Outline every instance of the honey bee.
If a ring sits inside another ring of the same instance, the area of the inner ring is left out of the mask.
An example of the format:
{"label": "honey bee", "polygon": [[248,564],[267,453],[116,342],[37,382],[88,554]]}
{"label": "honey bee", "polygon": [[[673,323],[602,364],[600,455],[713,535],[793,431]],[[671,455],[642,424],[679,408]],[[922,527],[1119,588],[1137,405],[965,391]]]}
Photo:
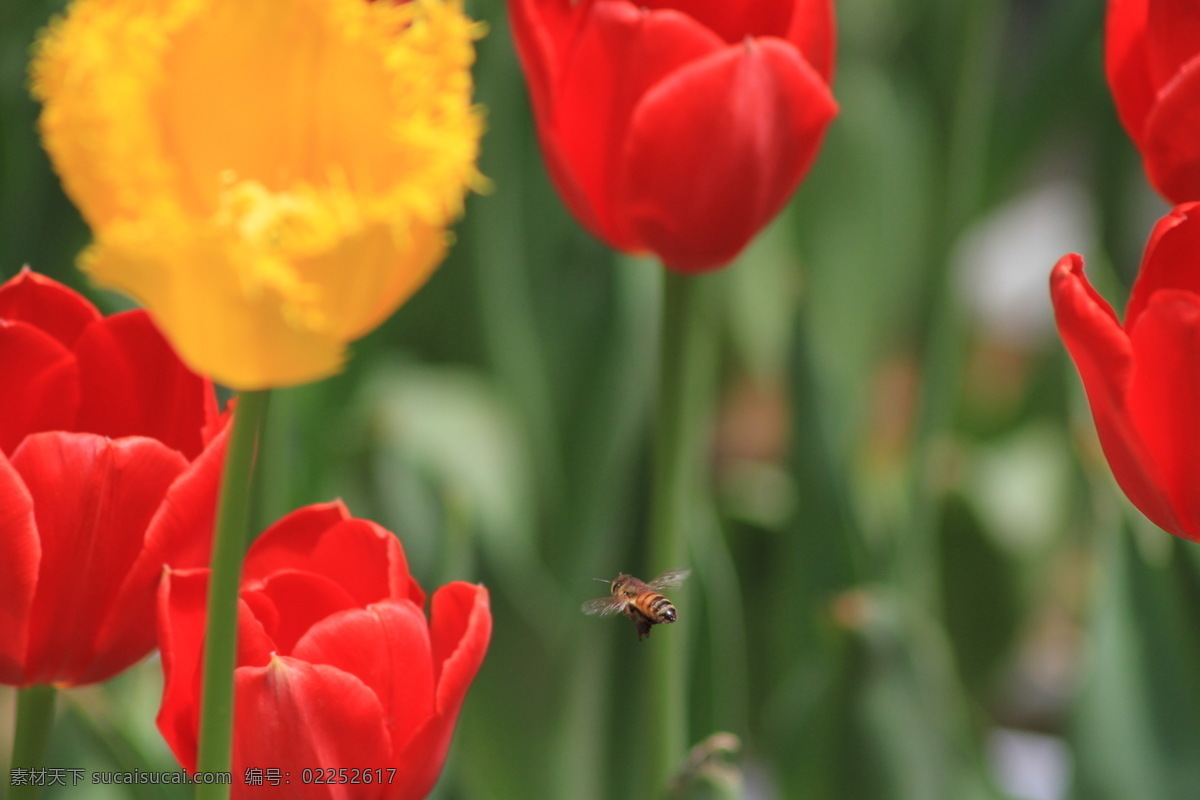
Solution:
{"label": "honey bee", "polygon": [[[677,586],[691,573],[689,569],[675,569],[664,573],[648,583],[630,575],[621,573],[610,584],[611,596],[586,601],[582,607],[584,613],[605,616],[620,612],[633,621],[637,629],[639,641],[650,635],[651,625],[673,623],[678,619],[677,609],[659,590]],[[595,579],[607,583],[606,579]]]}

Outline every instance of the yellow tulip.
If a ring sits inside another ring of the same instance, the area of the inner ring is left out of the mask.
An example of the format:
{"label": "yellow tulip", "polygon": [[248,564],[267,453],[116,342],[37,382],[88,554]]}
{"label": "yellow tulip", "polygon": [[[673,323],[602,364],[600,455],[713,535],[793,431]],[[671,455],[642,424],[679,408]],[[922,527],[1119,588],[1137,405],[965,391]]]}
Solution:
{"label": "yellow tulip", "polygon": [[93,230],[94,240],[79,262],[97,282],[126,292],[147,308],[190,367],[236,389],[251,390],[313,381],[341,368],[347,344],[375,328],[421,286],[445,254],[449,225],[460,212],[465,192],[480,181],[475,164],[483,120],[471,100],[470,67],[479,27],[465,16],[459,0],[372,3],[356,0],[76,0],[40,39],[32,68],[33,93],[44,103],[40,123],[43,140],[66,189]]}

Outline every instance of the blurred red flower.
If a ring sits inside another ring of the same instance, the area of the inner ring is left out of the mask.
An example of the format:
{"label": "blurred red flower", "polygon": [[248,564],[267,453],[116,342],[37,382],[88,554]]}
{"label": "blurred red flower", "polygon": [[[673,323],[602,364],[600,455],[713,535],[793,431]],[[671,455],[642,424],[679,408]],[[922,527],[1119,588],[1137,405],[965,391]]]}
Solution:
{"label": "blurred red flower", "polygon": [[1095,291],[1084,276],[1082,258],[1072,254],[1061,259],[1052,272],[1051,291],[1059,330],[1081,376],[1104,453],[1119,485],[1137,508],[1158,526],[1180,537],[1200,541],[1200,490],[1195,477],[1200,473],[1200,323],[1200,270],[1195,269],[1200,247],[1200,204],[1191,203],[1179,206],[1157,223],[1152,233],[1130,299],[1123,327],[1108,304]]}
{"label": "blurred red flower", "polygon": [[655,253],[667,266],[687,273],[725,266],[781,210],[811,164],[837,107],[830,90],[835,51],[832,0],[654,0],[508,0],[515,41],[525,72],[542,147],[551,177],[570,209],[590,231],[620,251]]}
{"label": "blurred red flower", "polygon": [[[409,574],[401,545],[392,534],[370,521],[352,518],[340,502],[302,508],[280,520],[257,539],[247,553],[240,592],[233,742],[234,799],[269,794],[272,787],[243,785],[246,769],[279,768],[291,781],[278,792],[290,798],[376,797],[397,800],[425,797],[437,780],[465,694],[484,658],[492,627],[487,592],[482,586],[453,581],[433,594],[431,621],[424,614],[425,595]],[[160,594],[160,630],[165,682],[157,726],[183,766],[194,771],[196,765],[208,569],[169,572]],[[369,769],[371,785],[343,785],[338,775],[351,775]],[[335,779],[323,784],[304,779],[319,769]]]}
{"label": "blurred red flower", "polygon": [[1200,199],[1200,139],[1195,134],[1200,116],[1200,5],[1176,0],[1110,0],[1107,13],[1105,58],[1107,75],[1121,121],[1141,153],[1150,182],[1161,194],[1174,203]]}
{"label": "blurred red flower", "polygon": [[0,652],[0,683],[19,686],[85,684],[107,679],[148,654],[155,646],[155,595],[165,564],[183,567],[207,563],[225,436],[217,433],[216,401],[211,384],[185,368],[144,312],[132,311],[104,318],[82,295],[27,269],[0,287],[0,478]]}

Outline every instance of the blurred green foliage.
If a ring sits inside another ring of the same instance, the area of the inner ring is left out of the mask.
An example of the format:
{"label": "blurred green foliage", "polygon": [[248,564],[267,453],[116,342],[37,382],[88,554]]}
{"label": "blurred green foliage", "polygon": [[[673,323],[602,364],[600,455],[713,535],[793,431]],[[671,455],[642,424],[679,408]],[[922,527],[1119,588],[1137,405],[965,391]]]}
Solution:
{"label": "blurred green foliage", "polygon": [[[698,502],[690,592],[678,624],[639,644],[627,623],[583,617],[578,605],[603,590],[590,579],[628,571],[647,577],[674,564],[646,563],[645,532],[660,276],[654,263],[616,257],[569,218],[547,180],[500,0],[477,0],[472,11],[491,27],[478,49],[478,96],[490,120],[481,163],[495,190],[471,199],[450,259],[408,306],[359,344],[344,374],[273,398],[258,511],[261,525],[304,503],[344,497],[353,511],[397,532],[426,588],[460,577],[488,585],[496,623],[491,652],[467,700],[439,799],[618,798],[642,763],[646,654],[661,636],[688,638],[692,741],[723,731],[737,735],[741,751],[706,763],[684,796],[850,800],[1041,798],[1191,800],[1200,777],[1200,560],[1194,548],[1146,525],[1121,497],[1102,460],[1076,377],[1053,331],[1045,282],[1055,258],[1072,249],[1086,254],[1091,276],[1120,309],[1151,223],[1165,208],[1151,196],[1109,100],[1101,69],[1103,3],[1066,0],[839,0],[838,118],[799,197],[733,268],[702,280],[720,283],[718,409],[713,431],[711,499]],[[62,0],[3,0],[0,4],[0,276],[27,264],[87,292],[108,311],[126,301],[88,286],[72,262],[89,237],[40,150],[24,72],[31,40]],[[52,745],[52,767],[175,769],[153,726],[160,683],[154,658],[106,686],[66,693]],[[1068,186],[1054,212],[998,234],[998,220],[1049,188]],[[47,797],[186,797],[161,786],[47,792]],[[1035,286],[1015,315],[1003,302],[1010,286]]]}

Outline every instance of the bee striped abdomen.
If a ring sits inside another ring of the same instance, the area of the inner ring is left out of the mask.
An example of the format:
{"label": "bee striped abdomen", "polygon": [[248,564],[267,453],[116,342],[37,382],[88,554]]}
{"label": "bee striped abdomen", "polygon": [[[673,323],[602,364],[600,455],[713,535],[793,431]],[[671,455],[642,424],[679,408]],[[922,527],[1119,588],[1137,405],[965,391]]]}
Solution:
{"label": "bee striped abdomen", "polygon": [[677,620],[677,612],[675,606],[664,596],[656,592],[646,592],[636,597],[635,604],[639,611],[655,623],[670,623]]}
{"label": "bee striped abdomen", "polygon": [[637,629],[639,641],[649,636],[651,628],[656,624],[676,622],[678,618],[676,607],[657,590],[679,585],[690,571],[685,569],[675,569],[663,573],[654,580],[648,583],[626,573],[620,573],[610,584],[610,596],[586,601],[582,607],[583,613],[604,615],[620,613],[634,623]]}

